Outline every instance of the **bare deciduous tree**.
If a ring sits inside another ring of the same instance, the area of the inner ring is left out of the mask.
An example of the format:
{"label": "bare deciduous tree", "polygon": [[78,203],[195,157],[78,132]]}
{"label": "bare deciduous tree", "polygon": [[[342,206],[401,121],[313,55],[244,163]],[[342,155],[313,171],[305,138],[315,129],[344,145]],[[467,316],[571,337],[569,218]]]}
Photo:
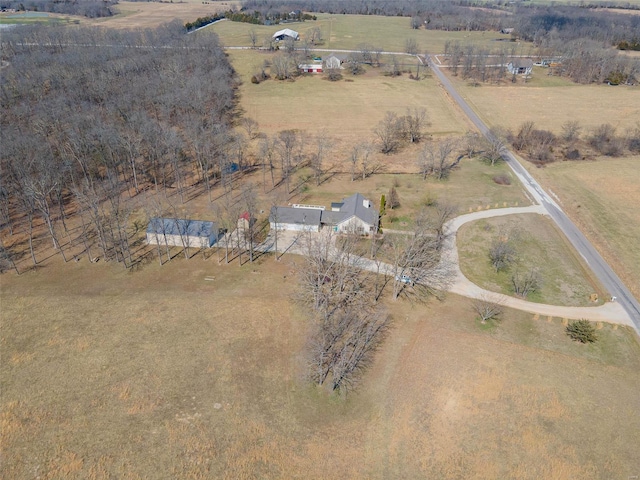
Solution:
{"label": "bare deciduous tree", "polygon": [[252,28],[249,32],[249,37],[252,48],[256,48],[258,40],[258,36],[256,31],[253,29]]}
{"label": "bare deciduous tree", "polygon": [[502,160],[506,149],[502,132],[496,129],[491,129],[488,134],[484,143],[483,156],[492,166]]}
{"label": "bare deciduous tree", "polygon": [[324,171],[323,170],[323,162],[332,144],[332,140],[327,135],[326,131],[321,131],[316,137],[316,150],[311,156],[310,161],[310,165],[313,171],[316,184],[316,187],[320,185]]}
{"label": "bare deciduous tree", "polygon": [[408,108],[407,113],[403,118],[403,129],[405,137],[412,143],[417,143],[421,141],[424,134],[423,129],[428,123],[426,109],[417,107],[415,108]]}
{"label": "bare deciduous tree", "polygon": [[418,50],[418,46],[417,41],[413,38],[407,38],[405,41],[405,52],[408,54],[413,55],[417,54]]}
{"label": "bare deciduous tree", "polygon": [[480,298],[473,300],[472,305],[473,310],[484,325],[487,321],[498,320],[502,315],[504,310],[503,305],[504,303],[501,298],[495,295],[492,296],[483,294]]}
{"label": "bare deciduous tree", "polygon": [[490,246],[488,255],[492,266],[494,267],[496,272],[507,270],[517,258],[517,253],[512,241],[509,238],[507,234],[499,234],[498,237],[494,238]]}
{"label": "bare deciduous tree", "polygon": [[433,219],[423,210],[417,217],[414,235],[396,235],[390,236],[389,243],[391,247],[392,267],[394,279],[393,286],[393,298],[397,299],[401,295],[416,299],[420,299],[432,294],[437,294],[445,290],[446,286],[452,278],[452,270],[447,262],[441,255],[441,246],[444,238],[436,235]]}
{"label": "bare deciduous tree", "polygon": [[402,122],[395,113],[388,111],[375,129],[374,131],[380,142],[380,148],[382,153],[389,154],[396,152],[401,145],[402,133]]}
{"label": "bare deciduous tree", "polygon": [[332,390],[346,391],[354,386],[359,374],[363,371],[388,327],[390,318],[379,304],[375,304],[366,271],[359,264],[362,260],[357,254],[356,237],[349,236],[336,239],[330,231],[319,237],[305,236],[305,265],[301,272],[299,300],[314,313],[314,326],[308,341],[308,356],[310,377],[318,385],[328,384]]}
{"label": "bare deciduous tree", "polygon": [[513,274],[511,278],[513,289],[515,294],[523,298],[525,298],[531,293],[539,289],[542,281],[540,274],[537,268],[532,267],[526,271],[516,270]]}
{"label": "bare deciduous tree", "polygon": [[291,57],[283,54],[279,54],[274,56],[271,65],[271,70],[273,74],[277,79],[282,80],[288,79],[294,77],[297,72],[297,67]]}

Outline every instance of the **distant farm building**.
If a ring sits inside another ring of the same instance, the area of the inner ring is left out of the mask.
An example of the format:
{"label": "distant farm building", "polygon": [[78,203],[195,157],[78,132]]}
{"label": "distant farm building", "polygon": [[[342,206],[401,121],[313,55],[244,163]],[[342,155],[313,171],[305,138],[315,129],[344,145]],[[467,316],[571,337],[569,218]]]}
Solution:
{"label": "distant farm building", "polygon": [[287,29],[280,30],[275,33],[272,38],[276,41],[282,41],[288,39],[299,40],[299,36],[298,32],[295,31],[287,28]]}
{"label": "distant farm building", "polygon": [[379,215],[377,210],[373,208],[372,203],[361,194],[357,193],[338,202],[332,203],[331,210],[326,210],[324,206],[310,205],[294,205],[290,207],[273,207],[269,219],[271,228],[275,230],[304,231],[318,232],[322,228],[332,228],[335,232],[346,233],[354,233],[362,235],[367,235],[377,232]]}
{"label": "distant farm building", "polygon": [[148,244],[153,245],[159,245],[195,248],[209,248],[217,241],[219,234],[219,229],[216,222],[184,219],[162,218],[152,218],[149,223],[146,233],[146,239]]}
{"label": "distant farm building", "polygon": [[302,73],[315,73],[315,74],[323,72],[323,68],[322,64],[300,64],[298,67]]}
{"label": "distant farm building", "polygon": [[323,63],[325,69],[343,69],[342,64],[345,60],[345,57],[337,55],[332,53],[324,59]]}
{"label": "distant farm building", "polygon": [[507,69],[511,74],[518,75],[527,75],[531,74],[534,63],[531,59],[512,59],[507,65]]}

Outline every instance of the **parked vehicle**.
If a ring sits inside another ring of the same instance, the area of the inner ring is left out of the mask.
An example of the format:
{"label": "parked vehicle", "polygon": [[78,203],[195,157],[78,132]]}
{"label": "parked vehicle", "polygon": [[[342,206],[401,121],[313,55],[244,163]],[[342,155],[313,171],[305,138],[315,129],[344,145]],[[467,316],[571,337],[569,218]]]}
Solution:
{"label": "parked vehicle", "polygon": [[404,284],[411,285],[413,286],[414,284],[414,280],[413,282],[412,278],[407,275],[397,275],[395,278],[396,280]]}

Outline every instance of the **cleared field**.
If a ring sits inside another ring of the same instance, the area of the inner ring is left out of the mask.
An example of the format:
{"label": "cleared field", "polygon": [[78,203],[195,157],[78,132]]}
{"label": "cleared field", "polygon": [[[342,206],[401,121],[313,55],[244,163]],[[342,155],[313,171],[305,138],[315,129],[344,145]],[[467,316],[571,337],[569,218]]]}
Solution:
{"label": "cleared field", "polygon": [[404,115],[409,107],[424,107],[432,124],[427,130],[434,135],[463,134],[468,128],[464,120],[457,116],[443,92],[430,76],[420,81],[410,80],[407,75],[394,78],[384,76],[380,70],[373,69],[367,74],[353,77],[347,76],[351,81],[330,82],[319,76],[305,76],[292,81],[268,80],[256,86],[248,80],[268,56],[264,53],[251,51],[229,51],[232,66],[238,71],[243,83],[239,90],[241,108],[244,114],[258,122],[262,131],[269,134],[286,129],[299,129],[314,133],[324,130],[328,134],[355,143],[374,136],[373,130],[389,110]]}
{"label": "cleared field", "polygon": [[[463,272],[470,280],[486,289],[513,296],[511,276],[516,267],[526,271],[531,268],[538,268],[542,282],[540,289],[527,297],[529,301],[558,305],[577,306],[589,306],[593,304],[588,297],[593,293],[598,293],[601,300],[603,295],[590,280],[587,273],[573,251],[555,227],[552,221],[539,215],[517,215],[483,220],[464,225],[458,232],[458,248],[460,256],[460,265]],[[489,260],[489,251],[492,241],[505,233],[513,244],[517,253],[517,260],[508,271],[496,272]]]}
{"label": "cleared field", "polygon": [[545,69],[535,69],[531,83],[501,86],[483,85],[479,87],[470,86],[460,78],[452,77],[458,90],[472,107],[489,125],[515,129],[525,121],[534,121],[538,127],[550,130],[557,134],[561,132],[561,127],[565,122],[577,120],[583,127],[584,133],[604,123],[609,123],[617,127],[621,134],[626,128],[636,126],[640,118],[640,87],[573,84],[558,77],[547,77]]}
{"label": "cleared field", "polygon": [[[321,29],[325,42],[317,48],[328,49],[357,49],[359,45],[366,43],[390,52],[405,52],[406,39],[415,39],[419,53],[432,52],[442,52],[446,41],[472,42],[476,45],[496,47],[496,39],[506,39],[510,37],[496,32],[451,32],[427,30],[415,30],[411,28],[410,17],[389,17],[370,15],[340,15],[316,14],[318,20],[287,24],[288,28],[298,31],[304,40],[307,31],[317,27]],[[253,29],[261,40],[284,27],[282,25],[266,26],[253,25],[236,22],[221,22],[212,26],[210,30],[219,34],[225,46],[250,46],[249,31]]]}
{"label": "cleared field", "polygon": [[123,1],[114,6],[118,14],[113,17],[97,19],[85,19],[82,23],[86,25],[97,25],[112,28],[153,28],[177,19],[184,23],[206,16],[230,9],[234,5],[238,6],[238,2],[211,2],[206,4],[200,1],[192,0],[186,0],[179,3],[151,2],[131,2]]}
{"label": "cleared field", "polygon": [[555,194],[559,197],[561,206],[581,228],[615,270],[636,297],[640,298],[640,203],[640,172],[638,168],[640,157],[636,156],[622,159],[601,158],[593,162],[565,162],[552,164],[543,169],[536,169],[532,172]]}
{"label": "cleared field", "polygon": [[153,264],[132,275],[111,264],[48,264],[35,274],[2,276],[1,395],[3,459],[0,469],[2,478],[179,478],[459,478],[463,474],[475,478],[627,478],[637,471],[636,435],[639,430],[640,347],[628,329],[605,326],[598,331],[601,341],[588,347],[571,342],[564,334],[560,318],[535,320],[528,315],[509,311],[494,329],[480,329],[466,300],[455,297],[425,305],[393,304],[394,326],[357,392],[344,398],[329,397],[304,383],[301,356],[306,327],[305,317],[290,303],[297,258],[286,256],[281,262],[250,266],[218,266],[216,262],[178,259],[163,267]]}

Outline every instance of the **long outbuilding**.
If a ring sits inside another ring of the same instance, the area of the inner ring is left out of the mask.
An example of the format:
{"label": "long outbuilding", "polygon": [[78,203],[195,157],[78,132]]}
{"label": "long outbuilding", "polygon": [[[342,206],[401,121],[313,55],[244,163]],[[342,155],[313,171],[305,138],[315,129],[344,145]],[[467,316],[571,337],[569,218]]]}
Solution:
{"label": "long outbuilding", "polygon": [[219,230],[217,222],[185,219],[163,218],[152,218],[149,223],[146,233],[146,239],[148,244],[152,245],[175,246],[186,248],[209,248],[217,241],[219,234]]}

